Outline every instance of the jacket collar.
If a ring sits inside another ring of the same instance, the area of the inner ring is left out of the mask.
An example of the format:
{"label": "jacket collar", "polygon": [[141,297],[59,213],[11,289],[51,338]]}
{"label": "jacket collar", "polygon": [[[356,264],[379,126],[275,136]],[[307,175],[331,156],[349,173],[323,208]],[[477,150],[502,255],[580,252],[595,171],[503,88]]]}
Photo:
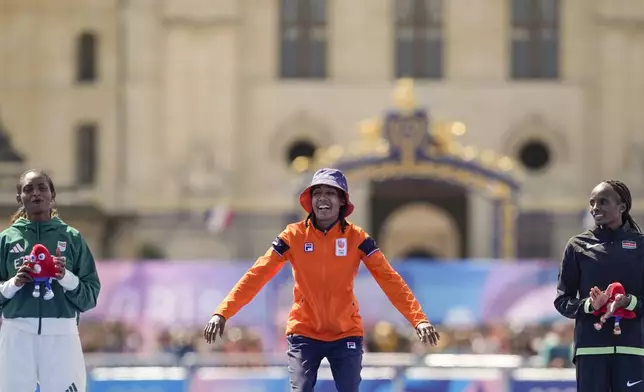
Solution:
{"label": "jacket collar", "polygon": [[29,230],[34,231],[39,230],[43,230],[47,231],[57,229],[66,225],[61,219],[56,216],[48,220],[44,221],[31,221],[25,218],[21,218],[14,222],[12,226],[20,230]]}
{"label": "jacket collar", "polygon": [[597,226],[591,230],[597,238],[611,238],[620,237],[633,231],[634,230],[631,226],[629,222],[625,222],[622,226],[616,229],[604,228]]}
{"label": "jacket collar", "polygon": [[323,229],[318,226],[314,218],[311,218],[309,222],[311,229],[318,233],[325,235],[331,233],[331,232],[340,230],[340,222],[341,221],[337,220],[327,229]]}

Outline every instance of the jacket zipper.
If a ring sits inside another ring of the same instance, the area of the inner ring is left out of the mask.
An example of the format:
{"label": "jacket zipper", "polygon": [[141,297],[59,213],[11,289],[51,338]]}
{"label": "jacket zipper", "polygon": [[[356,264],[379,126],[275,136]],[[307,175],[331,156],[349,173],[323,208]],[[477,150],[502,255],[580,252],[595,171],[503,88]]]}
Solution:
{"label": "jacket zipper", "polygon": [[327,239],[328,241],[327,235],[327,231],[323,231],[324,238],[324,249],[322,261],[322,283],[323,295],[322,310],[323,318],[322,316],[323,326],[327,324],[327,306],[330,305],[327,297],[326,272],[326,268],[328,248]]}
{"label": "jacket zipper", "polygon": [[[42,312],[41,305],[42,301],[40,295],[37,299],[38,309],[38,335],[41,335],[42,325]],[[36,222],[37,239],[37,243],[40,243],[40,223]]]}

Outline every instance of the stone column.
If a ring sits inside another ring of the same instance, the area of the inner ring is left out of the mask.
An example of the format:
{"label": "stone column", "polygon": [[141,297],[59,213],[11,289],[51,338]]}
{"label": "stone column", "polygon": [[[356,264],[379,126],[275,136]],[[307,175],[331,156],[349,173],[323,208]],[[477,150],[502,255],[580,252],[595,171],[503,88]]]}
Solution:
{"label": "stone column", "polygon": [[[163,110],[160,114],[163,119],[163,128],[157,132],[165,143],[162,150],[171,166],[166,168],[184,188],[169,189],[170,199],[177,203],[182,196],[181,192],[187,185],[186,178],[192,171],[201,170],[207,180],[213,180],[204,196],[213,198],[228,195],[219,193],[218,182],[226,190],[233,186],[228,180],[235,163],[235,143],[244,141],[238,139],[239,99],[239,77],[241,70],[238,52],[240,41],[240,10],[237,2],[227,0],[218,1],[216,7],[207,2],[191,1],[166,1],[163,18],[165,27],[164,94]],[[209,163],[198,168],[199,159]],[[192,203],[202,203],[204,199],[196,200]]]}
{"label": "stone column", "polygon": [[468,235],[469,241],[468,245],[469,253],[468,258],[489,258],[493,256],[493,244],[494,232],[493,227],[494,217],[493,215],[494,211],[492,201],[482,194],[475,192],[470,192],[468,199],[468,209],[469,213],[468,222]]}
{"label": "stone column", "polygon": [[349,189],[351,202],[355,205],[355,210],[349,218],[351,222],[361,227],[375,237],[377,233],[370,232],[372,231],[371,223],[371,206],[370,204],[371,188],[369,180],[364,180],[352,179],[350,174],[348,174]]}
{"label": "stone column", "polygon": [[508,1],[502,0],[450,0],[443,2],[444,6],[443,34],[444,38],[445,75],[452,81],[505,80],[507,74],[508,60]]}
{"label": "stone column", "polygon": [[139,195],[153,189],[159,190],[160,176],[165,170],[161,162],[164,155],[162,127],[163,121],[162,99],[163,42],[162,18],[156,3],[144,0],[131,0],[124,3],[118,12],[117,71],[117,118],[116,159],[120,161],[116,180],[118,192],[114,201],[116,205],[125,205],[134,207]]}

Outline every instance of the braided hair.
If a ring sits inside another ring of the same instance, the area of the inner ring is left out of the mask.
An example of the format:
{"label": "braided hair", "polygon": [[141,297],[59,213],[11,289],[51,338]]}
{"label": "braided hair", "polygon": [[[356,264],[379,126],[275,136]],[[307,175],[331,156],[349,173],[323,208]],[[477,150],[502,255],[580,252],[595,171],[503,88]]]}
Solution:
{"label": "braided hair", "polygon": [[634,220],[630,214],[630,212],[632,205],[632,198],[631,193],[628,187],[623,182],[614,180],[608,180],[603,182],[612,187],[614,191],[618,194],[622,201],[626,206],[626,208],[622,214],[622,222],[628,222],[632,228],[641,233],[642,231],[640,227]]}
{"label": "braided hair", "polygon": [[[35,173],[44,178],[47,182],[51,192],[55,195],[55,186],[51,178],[45,171],[32,169],[25,172],[20,176],[20,179],[16,187],[17,194],[20,194],[22,191],[22,185],[25,180],[27,175],[31,173]],[[16,212],[11,216],[10,221],[11,224],[15,223],[19,219],[23,218],[27,218],[26,210],[24,206],[20,206]],[[54,217],[58,215],[56,209],[52,209],[50,212],[50,217]]]}

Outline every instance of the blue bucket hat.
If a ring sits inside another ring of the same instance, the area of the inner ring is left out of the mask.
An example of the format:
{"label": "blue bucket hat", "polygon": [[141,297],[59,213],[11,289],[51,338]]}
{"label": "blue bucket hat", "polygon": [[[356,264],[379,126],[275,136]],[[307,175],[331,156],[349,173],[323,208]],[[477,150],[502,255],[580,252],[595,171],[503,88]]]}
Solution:
{"label": "blue bucket hat", "polygon": [[336,169],[325,168],[317,171],[313,176],[311,183],[300,195],[300,204],[308,214],[312,212],[312,198],[311,191],[312,187],[319,185],[326,185],[331,186],[340,190],[344,193],[346,201],[346,216],[349,216],[353,211],[355,207],[349,200],[349,196],[347,180],[345,176],[341,171]]}

